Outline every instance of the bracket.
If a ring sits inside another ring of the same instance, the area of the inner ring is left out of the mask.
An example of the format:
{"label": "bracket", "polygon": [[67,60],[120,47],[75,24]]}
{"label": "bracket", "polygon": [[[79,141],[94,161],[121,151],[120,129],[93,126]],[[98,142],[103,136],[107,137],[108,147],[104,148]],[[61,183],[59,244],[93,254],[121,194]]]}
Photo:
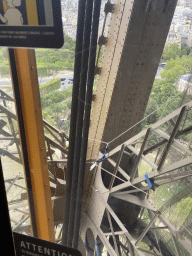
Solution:
{"label": "bracket", "polygon": [[108,2],[105,4],[104,11],[106,14],[111,13],[113,13],[114,9],[114,6],[116,5],[109,3],[111,2]]}
{"label": "bracket", "polygon": [[108,40],[108,38],[102,35],[99,37],[98,43],[100,46],[105,45],[107,44]]}
{"label": "bracket", "polygon": [[93,75],[97,76],[95,75],[100,75],[101,71],[101,67],[96,66],[95,69],[95,74]]}

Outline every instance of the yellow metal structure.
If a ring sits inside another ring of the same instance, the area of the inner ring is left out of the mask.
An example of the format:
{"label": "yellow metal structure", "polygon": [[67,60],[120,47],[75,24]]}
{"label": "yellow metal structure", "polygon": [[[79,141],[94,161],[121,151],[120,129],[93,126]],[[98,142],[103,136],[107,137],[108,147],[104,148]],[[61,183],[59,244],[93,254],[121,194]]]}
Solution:
{"label": "yellow metal structure", "polygon": [[41,107],[40,102],[39,87],[37,74],[37,70],[35,60],[35,55],[34,50],[20,49],[15,49],[14,51],[18,77],[21,102],[25,132],[28,156],[33,194],[37,228],[38,237],[42,239],[55,242],[54,225],[49,180],[48,169],[44,136]]}
{"label": "yellow metal structure", "polygon": [[28,24],[32,26],[39,25],[38,20],[37,7],[36,0],[26,0],[26,8],[27,12]]}
{"label": "yellow metal structure", "polygon": [[3,7],[5,13],[6,11],[9,7],[5,1],[3,1]]}

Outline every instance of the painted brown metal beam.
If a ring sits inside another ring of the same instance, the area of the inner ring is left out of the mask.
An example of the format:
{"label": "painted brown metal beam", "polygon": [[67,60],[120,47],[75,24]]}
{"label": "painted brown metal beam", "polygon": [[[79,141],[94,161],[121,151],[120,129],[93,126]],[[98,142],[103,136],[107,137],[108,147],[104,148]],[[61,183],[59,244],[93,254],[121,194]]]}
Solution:
{"label": "painted brown metal beam", "polygon": [[[177,0],[171,0],[164,5],[160,12],[156,7],[152,8],[151,4],[146,8],[147,1],[144,2],[139,0],[131,1],[123,1],[117,0],[111,17],[111,21],[107,36],[108,38],[107,43],[104,47],[104,51],[98,85],[92,110],[89,134],[89,142],[87,154],[87,160],[98,159],[99,149],[102,153],[106,145],[106,143],[112,142],[108,145],[110,150],[119,145],[133,136],[138,132],[140,125],[138,125],[127,133],[119,137],[118,136],[137,123],[143,118],[160,59],[162,54],[171,22],[177,2]],[[93,183],[94,177],[89,171],[89,166],[86,172],[86,177],[84,190],[89,194],[89,186]],[[104,169],[108,169],[107,164]],[[114,138],[116,140],[111,142]]]}
{"label": "painted brown metal beam", "polygon": [[65,150],[67,149],[57,143],[52,139],[45,135],[45,140],[47,141],[53,146],[57,148],[62,152],[65,154],[68,154],[68,150]]}
{"label": "painted brown metal beam", "polygon": [[147,143],[148,138],[151,130],[152,129],[148,128],[146,133],[145,137],[141,146],[141,148],[139,152],[139,155],[138,155],[133,168],[131,175],[131,180],[134,178],[137,170],[138,166],[143,154],[143,152]]}
{"label": "painted brown metal beam", "polygon": [[[124,147],[126,146],[122,145],[121,150],[120,150],[116,164],[115,168],[114,166],[113,174],[116,175],[121,161],[124,149]],[[115,180],[115,176],[112,176],[109,186],[109,191],[111,189],[113,185]]]}
{"label": "painted brown metal beam", "polygon": [[[89,137],[91,138],[87,157],[91,159],[97,158],[98,154],[98,147],[100,147],[100,141],[109,142],[141,120],[143,117],[161,56],[177,2],[176,0],[171,0],[165,5],[161,11],[155,8],[146,8],[146,2],[136,0],[134,1],[127,1],[124,3],[121,1],[116,1],[114,12],[112,16],[111,22],[108,34],[108,41],[105,47],[101,66],[102,68],[100,76],[94,104],[92,114]],[[110,145],[110,149],[118,145],[135,134],[139,126],[125,134]]]}
{"label": "painted brown metal beam", "polygon": [[183,117],[186,109],[186,106],[184,106],[184,108],[183,106],[179,115],[176,123],[173,130],[169,140],[162,154],[162,156],[158,164],[158,171],[162,171],[161,170],[165,161],[166,157],[173,142],[175,137],[178,130]]}

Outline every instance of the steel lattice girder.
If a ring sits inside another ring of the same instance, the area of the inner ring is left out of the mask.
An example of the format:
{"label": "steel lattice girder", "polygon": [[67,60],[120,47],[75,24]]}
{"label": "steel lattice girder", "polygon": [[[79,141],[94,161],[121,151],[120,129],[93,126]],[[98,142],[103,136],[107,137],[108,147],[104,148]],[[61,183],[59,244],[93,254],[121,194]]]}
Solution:
{"label": "steel lattice girder", "polygon": [[[104,47],[104,51],[96,94],[92,110],[89,134],[89,140],[87,154],[87,160],[92,159],[97,159],[101,145],[101,152],[106,145],[99,141],[108,142],[115,138],[142,119],[145,111],[155,76],[165,43],[177,1],[173,0],[167,1],[162,11],[156,10],[151,4],[147,7],[149,1],[143,2],[139,0],[132,1],[128,0],[124,2],[117,0],[114,7],[114,11],[111,15],[110,26],[108,32],[108,39],[107,43]],[[90,186],[93,182],[94,177],[89,171],[89,166],[85,172],[84,197],[85,202],[90,195]],[[115,140],[110,146],[111,149],[135,135],[139,126]]]}
{"label": "steel lattice girder", "polygon": [[[141,140],[149,131],[148,129],[141,132],[109,152],[106,161],[108,161],[114,169],[114,171],[106,170],[113,178],[118,179],[120,174],[125,178],[124,182],[119,185],[106,188],[103,183],[101,172],[105,168],[102,168],[102,163],[98,165],[91,199],[87,208],[86,213],[89,219],[83,218],[82,221],[83,225],[81,229],[82,238],[87,227],[92,227],[94,231],[95,237],[99,235],[102,242],[106,245],[105,236],[112,235],[116,240],[115,236],[119,234],[126,234],[132,245],[140,255],[147,253],[153,255],[161,255],[158,248],[155,248],[155,252],[148,251],[138,247],[138,245],[142,239],[147,239],[146,234],[151,228],[155,228],[154,221],[158,218],[165,226],[171,234],[176,253],[179,253],[178,245],[176,241],[180,242],[188,252],[192,252],[192,246],[189,242],[165,217],[161,212],[162,209],[158,209],[146,198],[140,197],[139,192],[143,192],[149,190],[149,186],[143,187],[141,186],[141,182],[145,181],[145,176],[141,176],[131,179],[128,173],[120,167],[120,159],[125,151],[126,147],[128,147],[138,156],[140,160],[143,159],[148,165],[153,167],[150,173],[148,173],[149,178],[153,178],[155,182],[158,181],[158,186],[162,185],[168,182],[172,182],[179,179],[188,177],[192,175],[191,171],[168,174],[171,172],[188,165],[192,164],[191,151],[189,147],[182,147],[183,151],[189,153],[184,158],[180,160],[162,167],[160,171],[158,171],[158,164],[155,166],[147,156],[143,157],[142,153],[146,147],[141,147],[140,151],[133,147],[135,141]],[[110,197],[116,198],[122,201],[131,203],[147,209],[155,213],[155,216],[151,215],[151,222],[144,230],[135,242],[128,229],[123,224],[114,211],[110,206],[108,202]],[[177,137],[177,133],[181,133],[183,131],[175,131],[179,129],[179,124],[181,120],[181,114],[185,108],[190,111],[192,104],[192,100],[184,106],[178,109],[150,127],[150,131],[157,132],[156,134],[162,134],[162,139],[166,136],[167,142],[172,137],[172,141],[169,144],[169,151],[176,147],[180,147],[180,143],[175,143],[174,137],[175,137]],[[106,209],[107,209],[107,214],[110,226],[114,224],[109,218],[109,213],[117,223],[119,226],[121,231],[117,231],[111,228],[111,233],[104,233],[100,227]],[[167,135],[161,130],[161,126],[171,120],[173,118],[177,119],[174,130],[174,136]],[[119,157],[116,162],[110,158],[113,154],[119,152]],[[110,243],[105,247],[110,251],[111,251]],[[122,189],[126,189],[128,188],[133,190],[130,190],[121,192]],[[112,255],[118,255],[114,250]],[[156,239],[158,245],[158,237],[156,233]],[[135,162],[138,166],[138,162],[136,158]],[[183,130],[187,131],[188,127]],[[137,193],[134,195],[130,194],[132,193]]]}
{"label": "steel lattice girder", "polygon": [[[97,90],[92,112],[90,127],[87,160],[92,159],[99,159],[99,151],[100,145],[102,150],[105,145],[99,141],[109,142],[134,125],[143,118],[148,99],[162,53],[177,1],[173,0],[167,1],[165,5],[157,8],[153,4],[154,1],[148,1],[144,2],[137,0],[133,2],[128,0],[124,2],[116,1],[114,11],[111,17],[111,22],[108,34],[108,40],[105,46]],[[90,226],[98,231],[93,233],[97,236],[105,209],[99,202],[93,193],[88,205],[85,204],[89,218],[82,215],[81,234],[82,239],[85,239],[86,229]],[[83,201],[86,203],[92,192],[91,186],[95,177],[94,185],[101,193],[105,193],[104,197],[107,203],[109,195],[108,191],[103,185],[101,178],[101,170],[99,167],[96,177],[89,171],[89,164],[85,173],[84,197]],[[120,151],[119,147],[115,148],[115,146],[120,145],[120,149],[123,145],[127,146],[127,139],[136,141],[135,135],[139,126],[117,139],[110,146],[110,150],[109,157]],[[131,187],[130,176],[115,162],[114,175],[118,169],[127,181],[122,185],[126,187]],[[151,162],[148,158],[141,154],[141,159],[145,158],[154,170],[153,174],[158,176],[157,166]],[[115,159],[109,159],[109,163],[105,169],[109,169],[111,164]],[[137,178],[133,178],[133,182],[137,182]],[[114,192],[114,187],[112,187],[110,192]],[[145,135],[147,131],[144,131],[141,136]],[[93,220],[94,224],[90,222],[90,218]],[[129,145],[134,150],[130,141]],[[183,165],[187,165],[184,161]]]}
{"label": "steel lattice girder", "polygon": [[[162,12],[146,7],[150,1],[143,2],[138,0],[132,1],[116,1],[115,5],[115,9],[112,15],[110,26],[108,33],[108,42],[105,46],[97,90],[91,118],[89,138],[96,139],[96,141],[90,141],[87,157],[91,159],[97,158],[101,140],[108,142],[142,119],[144,114],[148,99],[162,53],[177,1],[173,0],[168,1]],[[118,140],[111,146],[112,148],[120,143],[121,139],[124,141],[134,135],[134,132],[122,136],[124,137]]]}

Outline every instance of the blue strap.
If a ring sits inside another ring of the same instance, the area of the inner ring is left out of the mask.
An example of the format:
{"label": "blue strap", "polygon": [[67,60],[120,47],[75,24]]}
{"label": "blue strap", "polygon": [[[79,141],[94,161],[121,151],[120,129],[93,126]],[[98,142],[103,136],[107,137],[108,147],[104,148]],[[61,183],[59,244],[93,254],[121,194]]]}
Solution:
{"label": "blue strap", "polygon": [[89,247],[89,244],[87,240],[86,242],[85,240],[84,245],[89,251],[94,252],[94,250]]}
{"label": "blue strap", "polygon": [[97,246],[97,256],[100,256],[101,255],[99,245],[102,243],[100,242],[95,241],[95,245]]}
{"label": "blue strap", "polygon": [[150,180],[147,174],[145,174],[145,178],[149,186],[149,188],[153,190],[154,192],[155,190],[155,185],[153,180],[152,179]]}
{"label": "blue strap", "polygon": [[108,152],[108,144],[105,149],[105,151],[101,158],[95,161],[98,163],[102,162],[106,159],[106,155]]}
{"label": "blue strap", "polygon": [[95,241],[95,245],[98,246],[102,243],[100,242]]}

